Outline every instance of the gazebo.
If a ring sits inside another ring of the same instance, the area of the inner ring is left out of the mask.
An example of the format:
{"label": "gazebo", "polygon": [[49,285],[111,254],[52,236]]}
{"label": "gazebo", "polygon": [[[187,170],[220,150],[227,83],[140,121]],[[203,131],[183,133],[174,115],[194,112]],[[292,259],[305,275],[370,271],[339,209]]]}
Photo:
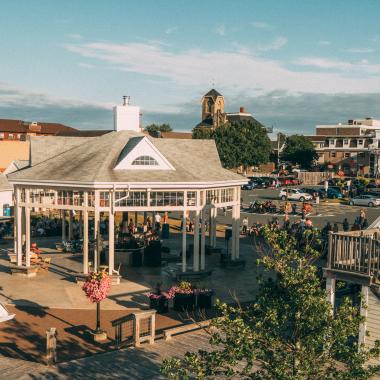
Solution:
{"label": "gazebo", "polygon": [[[205,223],[199,224],[200,219],[210,218],[209,245],[216,247],[216,223],[217,209],[232,207],[231,260],[237,260],[239,256],[240,206],[240,187],[247,182],[245,178],[222,167],[214,141],[208,140],[158,139],[133,131],[114,131],[98,137],[87,138],[81,137],[31,137],[31,145],[29,166],[7,176],[14,187],[15,225],[14,249],[17,257],[17,268],[30,267],[31,217],[31,210],[61,210],[64,240],[66,214],[70,223],[73,213],[80,213],[83,225],[83,274],[89,273],[89,239],[97,236],[98,222],[101,214],[108,217],[108,234],[109,238],[108,271],[112,275],[115,265],[115,212],[179,212],[182,218],[182,271],[187,272],[186,251],[186,217],[190,211],[194,216],[193,261],[192,267],[195,272],[205,270],[205,252],[206,238]],[[89,236],[89,218],[94,218],[94,236]],[[23,261],[23,245],[25,256]]]}

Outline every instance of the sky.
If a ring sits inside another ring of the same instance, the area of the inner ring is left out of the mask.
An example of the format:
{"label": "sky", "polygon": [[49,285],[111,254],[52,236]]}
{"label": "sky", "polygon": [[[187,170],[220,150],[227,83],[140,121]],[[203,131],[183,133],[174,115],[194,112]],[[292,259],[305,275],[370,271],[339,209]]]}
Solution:
{"label": "sky", "polygon": [[143,124],[168,122],[173,129],[190,131],[200,120],[200,102],[203,94],[214,87],[225,96],[225,111],[236,112],[242,105],[260,122],[286,133],[312,134],[316,124],[343,122],[349,119],[380,116],[380,0],[304,0],[258,1],[252,0],[220,1],[208,0],[142,0],[138,1],[120,0],[2,0],[0,16],[0,118],[59,122],[82,129],[109,129],[113,128],[112,105],[121,104],[123,95],[130,95],[132,104],[141,106]]}

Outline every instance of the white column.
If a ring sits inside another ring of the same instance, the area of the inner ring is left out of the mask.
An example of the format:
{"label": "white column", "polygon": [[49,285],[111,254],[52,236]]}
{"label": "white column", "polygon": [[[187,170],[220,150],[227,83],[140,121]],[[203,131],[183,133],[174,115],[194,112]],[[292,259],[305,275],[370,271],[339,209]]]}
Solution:
{"label": "white column", "polygon": [[336,282],[335,278],[328,277],[326,278],[326,282],[327,300],[331,303],[332,307],[333,308],[334,308],[335,302],[335,288]]}
{"label": "white column", "polygon": [[88,232],[88,209],[87,211],[88,203],[88,192],[84,192],[84,201],[85,209],[84,209],[82,214],[83,222],[83,273],[86,274],[88,273],[88,243],[89,239]]}
{"label": "white column", "polygon": [[62,242],[66,241],[66,211],[64,210],[60,211],[62,212]]}
{"label": "white column", "polygon": [[100,196],[99,191],[96,190],[94,196],[95,207],[94,214],[94,239],[97,239],[99,224],[99,217],[100,217],[98,208],[99,206],[99,201],[100,199],[99,194]]}
{"label": "white column", "polygon": [[109,212],[109,233],[108,231],[109,239],[109,251],[108,258],[109,262],[108,263],[109,271],[109,275],[112,275],[114,268],[114,217],[113,208],[111,204],[111,209]]}
{"label": "white column", "polygon": [[17,263],[18,266],[22,266],[22,209],[20,205],[21,197],[21,190],[20,188],[16,188],[16,198],[17,202],[16,213],[16,235],[15,237],[17,241],[16,243]]}
{"label": "white column", "polygon": [[235,260],[236,256],[236,205],[233,205],[232,208],[231,219],[232,217],[231,226],[232,231],[231,242],[231,260]]}
{"label": "white column", "polygon": [[366,333],[366,320],[368,313],[368,307],[369,287],[363,285],[361,289],[361,301],[360,314],[365,318],[364,322],[360,324],[358,341],[359,345],[365,343]]}
{"label": "white column", "polygon": [[83,235],[83,211],[79,211],[78,214],[79,212],[79,236],[82,237]]}
{"label": "white column", "polygon": [[73,211],[71,210],[69,210],[69,223],[68,238],[70,242],[73,238]]}
{"label": "white column", "polygon": [[202,221],[201,228],[201,249],[200,254],[201,252],[200,264],[200,268],[201,270],[205,270],[205,243],[206,239],[205,238],[206,210],[204,208],[202,211],[201,217]]}
{"label": "white column", "polygon": [[25,255],[26,267],[30,267],[30,235],[31,231],[30,226],[30,218],[29,197],[29,189],[25,189],[25,205],[26,203],[25,210]]}
{"label": "white column", "polygon": [[187,261],[186,260],[186,248],[187,250],[186,241],[187,234],[186,231],[186,210],[183,211],[182,220],[182,272],[186,272]]}
{"label": "white column", "polygon": [[237,201],[235,218],[236,222],[236,233],[235,238],[236,236],[235,245],[235,258],[238,259],[239,259],[240,244],[240,188],[237,188]]}
{"label": "white column", "polygon": [[194,227],[194,238],[193,242],[194,247],[193,256],[193,271],[199,271],[199,220],[200,212],[198,208],[195,212]]}
{"label": "white column", "polygon": [[212,230],[213,230],[212,226],[213,226],[212,210],[212,206],[210,204],[209,212],[209,216],[208,214],[209,220],[209,224],[208,239],[208,243],[211,248],[213,245]]}
{"label": "white column", "polygon": [[212,220],[212,226],[211,230],[212,238],[212,247],[216,248],[217,234],[217,219],[216,221],[217,213],[217,209],[213,204],[213,207],[210,212],[211,212],[212,216],[211,218]]}

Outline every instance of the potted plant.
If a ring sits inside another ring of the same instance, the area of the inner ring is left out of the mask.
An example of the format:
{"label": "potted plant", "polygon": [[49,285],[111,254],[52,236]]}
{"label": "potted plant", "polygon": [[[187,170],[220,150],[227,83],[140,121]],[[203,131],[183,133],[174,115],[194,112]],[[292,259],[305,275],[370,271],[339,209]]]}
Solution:
{"label": "potted plant", "polygon": [[213,297],[215,293],[213,290],[205,288],[198,288],[193,290],[197,297],[197,307],[200,309],[210,309],[212,306],[212,297]]}
{"label": "potted plant", "polygon": [[169,308],[168,303],[169,299],[173,298],[173,294],[169,292],[162,292],[161,289],[160,285],[157,285],[155,292],[148,293],[147,296],[149,298],[150,302],[150,307],[151,309],[155,309],[160,314],[167,313]]}
{"label": "potted plant", "polygon": [[178,286],[174,286],[170,289],[168,293],[173,295],[173,306],[174,310],[179,311],[192,311],[195,307],[195,296],[193,288],[190,282],[182,281]]}
{"label": "potted plant", "polygon": [[111,279],[104,270],[99,272],[92,272],[88,275],[84,284],[82,288],[86,295],[92,303],[96,303],[96,328],[94,332],[94,341],[102,341],[108,339],[105,331],[101,330],[100,325],[100,302],[106,298],[109,291],[111,287]]}

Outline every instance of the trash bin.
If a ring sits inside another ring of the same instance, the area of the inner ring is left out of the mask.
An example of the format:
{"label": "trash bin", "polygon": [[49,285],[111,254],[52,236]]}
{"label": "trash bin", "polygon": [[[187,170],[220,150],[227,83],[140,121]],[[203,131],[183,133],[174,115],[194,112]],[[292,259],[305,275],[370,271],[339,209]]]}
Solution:
{"label": "trash bin", "polygon": [[168,239],[169,237],[169,224],[163,224],[162,226],[162,230],[161,237],[164,239]]}
{"label": "trash bin", "polygon": [[132,250],[132,263],[132,267],[141,267],[142,265],[143,258],[142,257],[142,250],[139,248]]}

